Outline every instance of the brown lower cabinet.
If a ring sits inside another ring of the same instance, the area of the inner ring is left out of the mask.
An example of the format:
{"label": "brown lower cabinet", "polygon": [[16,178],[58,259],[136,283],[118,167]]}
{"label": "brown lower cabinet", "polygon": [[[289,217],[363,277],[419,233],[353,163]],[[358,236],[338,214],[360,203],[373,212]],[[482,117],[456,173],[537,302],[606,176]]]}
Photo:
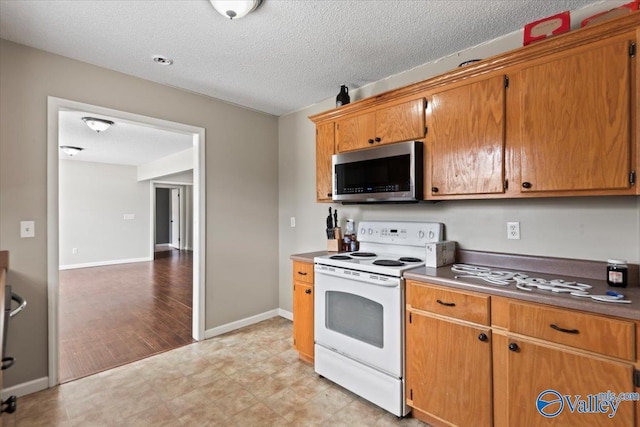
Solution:
{"label": "brown lower cabinet", "polygon": [[[637,359],[638,322],[590,313],[460,290],[413,280],[406,280],[406,397],[415,417],[434,426],[492,426],[499,427],[522,426],[610,426],[631,427],[639,424],[640,407],[632,394],[639,392],[640,363]],[[628,400],[619,402],[614,413],[612,407],[600,403],[607,392],[629,393]]]}
{"label": "brown lower cabinet", "polygon": [[308,362],[313,363],[314,357],[314,274],[313,263],[294,261],[293,264],[293,339],[294,347],[298,352],[301,359]]}

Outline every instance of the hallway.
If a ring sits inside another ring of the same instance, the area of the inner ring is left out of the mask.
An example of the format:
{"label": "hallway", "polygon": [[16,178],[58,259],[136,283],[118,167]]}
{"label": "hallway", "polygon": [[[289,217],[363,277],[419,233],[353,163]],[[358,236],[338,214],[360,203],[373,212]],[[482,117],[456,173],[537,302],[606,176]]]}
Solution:
{"label": "hallway", "polygon": [[59,314],[59,380],[63,383],[192,343],[192,321],[193,253],[189,251],[172,251],[153,261],[60,271]]}

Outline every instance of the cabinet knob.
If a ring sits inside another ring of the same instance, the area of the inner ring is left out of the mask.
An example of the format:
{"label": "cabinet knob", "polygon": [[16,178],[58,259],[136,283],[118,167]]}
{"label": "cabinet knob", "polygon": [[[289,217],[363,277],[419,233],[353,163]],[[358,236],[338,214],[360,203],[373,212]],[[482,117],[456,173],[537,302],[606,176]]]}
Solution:
{"label": "cabinet knob", "polygon": [[438,187],[432,187],[431,190],[433,193],[437,193],[439,191]]}
{"label": "cabinet knob", "polygon": [[508,347],[510,351],[517,352],[519,351],[519,346],[515,343],[510,343]]}
{"label": "cabinet knob", "polygon": [[523,188],[528,189],[532,187],[532,184],[529,182],[523,182],[522,185]]}
{"label": "cabinet knob", "polygon": [[375,140],[376,142],[380,142],[381,140],[381,138],[380,137],[376,137]]}
{"label": "cabinet knob", "polygon": [[369,144],[373,144],[374,142],[374,140],[373,139],[369,139],[368,142]]}
{"label": "cabinet knob", "polygon": [[311,289],[307,288],[305,291],[306,294],[311,294],[312,290],[311,292]]}
{"label": "cabinet knob", "polygon": [[478,337],[479,340],[483,342],[486,342],[488,340],[488,336],[484,333],[480,333]]}

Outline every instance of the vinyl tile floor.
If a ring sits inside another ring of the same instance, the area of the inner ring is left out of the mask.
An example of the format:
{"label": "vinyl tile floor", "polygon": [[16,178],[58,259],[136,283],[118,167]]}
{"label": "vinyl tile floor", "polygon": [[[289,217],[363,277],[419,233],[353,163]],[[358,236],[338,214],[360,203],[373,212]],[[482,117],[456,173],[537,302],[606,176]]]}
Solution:
{"label": "vinyl tile floor", "polygon": [[350,392],[315,374],[312,366],[299,360],[297,353],[292,347],[292,323],[284,318],[277,317],[230,333],[192,344],[39,392],[18,398],[18,410],[13,414],[3,414],[1,419],[5,427],[66,426],[154,426],[359,426],[426,426],[412,417],[400,419]]}

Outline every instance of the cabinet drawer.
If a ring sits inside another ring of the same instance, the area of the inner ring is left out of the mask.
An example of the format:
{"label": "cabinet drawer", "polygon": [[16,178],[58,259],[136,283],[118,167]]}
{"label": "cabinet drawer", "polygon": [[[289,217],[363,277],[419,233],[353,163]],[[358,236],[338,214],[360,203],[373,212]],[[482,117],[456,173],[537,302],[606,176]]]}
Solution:
{"label": "cabinet drawer", "polygon": [[305,262],[293,261],[293,280],[307,283],[312,284],[314,283],[314,264]]}
{"label": "cabinet drawer", "polygon": [[489,309],[490,298],[489,296],[454,290],[447,288],[424,284],[419,282],[407,281],[406,302],[413,308],[479,324],[489,325],[490,314]]}
{"label": "cabinet drawer", "polygon": [[577,311],[553,308],[546,306],[509,301],[508,326],[509,331],[549,341],[632,361],[635,360],[635,326],[633,322],[625,321]]}

